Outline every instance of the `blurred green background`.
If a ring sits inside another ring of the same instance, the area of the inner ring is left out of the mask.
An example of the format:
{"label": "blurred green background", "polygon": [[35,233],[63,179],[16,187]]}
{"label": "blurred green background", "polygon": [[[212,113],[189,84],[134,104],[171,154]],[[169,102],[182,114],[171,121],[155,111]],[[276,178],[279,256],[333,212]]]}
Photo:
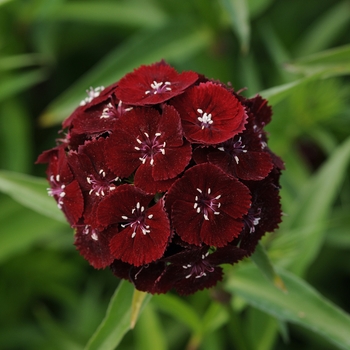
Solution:
{"label": "blurred green background", "polygon": [[[72,0],[0,0],[0,192],[0,349],[82,350],[103,318],[110,299],[118,283],[109,270],[96,271],[74,250],[72,232],[46,191],[45,166],[34,165],[37,155],[54,146],[62,120],[68,116],[85,96],[85,90],[92,86],[108,85],[140,65],[158,61],[163,58],[179,70],[194,70],[211,78],[231,83],[236,90],[245,89],[242,94],[252,96],[259,92],[270,101],[274,111],[273,121],[268,128],[270,135],[269,147],[286,161],[286,169],[282,178],[283,223],[278,231],[265,237],[263,244],[271,260],[287,286],[291,277],[290,302],[279,304],[270,288],[275,288],[250,260],[227,270],[226,281],[216,289],[181,298],[173,294],[153,297],[133,331],[126,334],[118,349],[189,350],[350,349],[349,302],[350,282],[350,178],[349,174],[350,146],[350,0],[344,0]],[[296,309],[299,304],[310,308],[311,317]]]}

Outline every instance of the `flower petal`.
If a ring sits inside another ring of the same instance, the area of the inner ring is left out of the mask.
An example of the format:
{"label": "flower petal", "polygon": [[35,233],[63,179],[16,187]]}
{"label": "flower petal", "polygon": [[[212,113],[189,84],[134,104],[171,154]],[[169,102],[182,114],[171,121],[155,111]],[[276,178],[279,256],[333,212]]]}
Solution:
{"label": "flower petal", "polygon": [[184,72],[180,74],[176,72],[176,70],[163,61],[147,66],[142,66],[130,73],[120,80],[116,92],[117,97],[124,102],[128,104],[142,106],[158,104],[166,101],[175,96],[180,94],[197,80],[198,76],[197,73],[191,72]]}
{"label": "flower petal", "polygon": [[75,241],[74,243],[80,253],[93,267],[97,269],[104,268],[108,266],[113,262],[114,258],[110,252],[109,245],[109,241],[111,237],[108,231],[100,232],[87,225],[85,227],[81,226],[76,229],[75,237]]}
{"label": "flower petal", "polygon": [[209,163],[205,163],[194,166],[186,171],[182,177],[171,186],[166,197],[166,209],[171,213],[172,223],[179,236],[185,241],[191,244],[199,245],[203,243],[220,247],[225,245],[239,235],[243,225],[243,216],[247,213],[251,203],[250,201],[251,197],[248,188],[237,180],[227,175],[215,166]]}
{"label": "flower petal", "polygon": [[185,137],[191,142],[209,145],[220,143],[225,141],[244,130],[244,126],[247,116],[243,106],[233,94],[222,86],[211,82],[202,83],[189,89],[186,93],[176,98],[171,102],[179,112],[181,117]]}

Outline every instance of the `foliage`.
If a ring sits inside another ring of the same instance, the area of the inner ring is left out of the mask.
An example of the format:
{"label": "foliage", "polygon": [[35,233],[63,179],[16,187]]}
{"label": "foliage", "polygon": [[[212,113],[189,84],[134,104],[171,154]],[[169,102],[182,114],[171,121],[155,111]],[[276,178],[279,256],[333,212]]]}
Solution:
{"label": "foliage", "polygon": [[[349,349],[350,311],[347,282],[350,272],[349,170],[350,152],[350,80],[350,46],[348,40],[350,25],[350,4],[348,0],[305,1],[299,0],[91,0],[87,1],[69,0],[0,0],[0,206],[1,233],[0,269],[2,282],[0,288],[0,347],[8,349],[112,349],[117,346],[121,349],[222,349],[233,348],[243,350],[302,349]],[[92,86],[108,85],[138,66],[158,61],[163,58],[179,70],[195,70],[209,77],[232,83],[236,90],[248,88],[241,93],[250,97],[259,92],[270,101],[275,113],[269,129],[271,148],[287,162],[282,178],[282,200],[285,217],[279,230],[266,236],[253,258],[233,267],[227,266],[225,281],[217,288],[181,298],[174,294],[145,297],[135,329],[129,331],[131,313],[135,321],[143,297],[137,294],[132,304],[132,285],[122,282],[112,297],[119,282],[107,271],[95,271],[74,251],[72,233],[52,199],[47,197],[44,167],[34,165],[36,155],[52,146],[62,122],[85,96],[85,90]]]}

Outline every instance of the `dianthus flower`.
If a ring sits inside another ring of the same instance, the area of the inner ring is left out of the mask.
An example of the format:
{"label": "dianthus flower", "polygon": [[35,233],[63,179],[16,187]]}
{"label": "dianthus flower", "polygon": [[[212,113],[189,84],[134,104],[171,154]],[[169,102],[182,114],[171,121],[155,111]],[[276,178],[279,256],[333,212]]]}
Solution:
{"label": "dianthus flower", "polygon": [[272,110],[261,96],[248,99],[223,84],[190,71],[179,73],[164,61],[143,66],[126,75],[118,82],[108,87],[89,88],[87,96],[63,123],[65,138],[57,140],[57,146],[39,155],[37,163],[48,163],[47,176],[50,187],[47,192],[53,197],[75,231],[74,244],[82,256],[96,269],[110,267],[116,277],[129,280],[139,290],[151,293],[165,293],[172,289],[184,295],[212,287],[223,278],[222,264],[233,264],[252,254],[263,235],[276,229],[281,221],[281,210],[279,192],[279,177],[284,166],[282,160],[269,149],[264,128],[271,120]]}

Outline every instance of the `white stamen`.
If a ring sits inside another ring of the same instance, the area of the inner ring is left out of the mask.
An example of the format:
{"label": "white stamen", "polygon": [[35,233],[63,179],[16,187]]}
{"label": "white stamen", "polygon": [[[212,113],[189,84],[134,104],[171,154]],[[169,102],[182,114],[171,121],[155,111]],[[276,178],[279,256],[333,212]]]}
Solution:
{"label": "white stamen", "polygon": [[98,241],[98,237],[96,233],[94,233],[96,232],[92,233],[91,238],[96,241]]}
{"label": "white stamen", "polygon": [[148,219],[152,219],[153,218],[153,214],[149,214],[151,215],[148,215]]}
{"label": "white stamen", "polygon": [[122,219],[127,220],[128,218],[128,217],[124,215],[123,214]]}
{"label": "white stamen", "polygon": [[208,220],[209,222],[209,218],[208,215],[204,213],[203,215],[205,220]]}
{"label": "white stamen", "polygon": [[239,160],[238,156],[235,155],[234,158],[237,164],[239,164]]}

